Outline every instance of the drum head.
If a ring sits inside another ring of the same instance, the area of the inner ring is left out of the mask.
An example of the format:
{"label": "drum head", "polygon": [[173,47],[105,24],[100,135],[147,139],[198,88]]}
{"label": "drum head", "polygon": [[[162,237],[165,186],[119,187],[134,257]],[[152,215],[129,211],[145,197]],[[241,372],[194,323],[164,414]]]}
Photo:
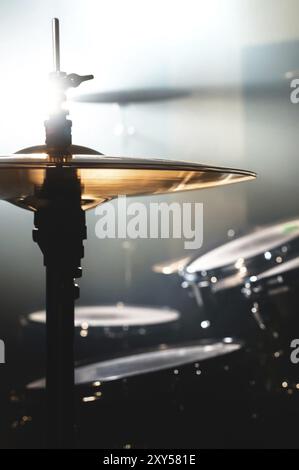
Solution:
{"label": "drum head", "polygon": [[299,219],[298,219],[275,225],[273,225],[257,231],[243,237],[237,239],[219,247],[196,259],[187,266],[186,271],[189,273],[193,273],[213,270],[234,264],[241,259],[245,260],[262,254],[275,248],[286,244],[299,236]]}
{"label": "drum head", "polygon": [[[229,338],[227,340],[181,347],[171,347],[153,351],[117,358],[80,367],[75,370],[75,380],[77,385],[88,384],[99,381],[106,382],[158,371],[181,366],[194,362],[199,362],[225,355],[241,349],[242,344]],[[45,379],[28,384],[27,388],[32,389],[39,389],[45,387]]]}

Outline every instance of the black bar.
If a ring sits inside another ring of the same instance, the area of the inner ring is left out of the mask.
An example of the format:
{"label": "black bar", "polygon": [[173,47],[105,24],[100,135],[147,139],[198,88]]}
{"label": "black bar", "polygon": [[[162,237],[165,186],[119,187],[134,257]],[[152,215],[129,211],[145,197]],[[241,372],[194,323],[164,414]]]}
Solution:
{"label": "black bar", "polygon": [[59,21],[57,18],[53,18],[52,23],[52,28],[53,48],[53,61],[54,71],[56,72],[60,72],[60,36],[59,25]]}

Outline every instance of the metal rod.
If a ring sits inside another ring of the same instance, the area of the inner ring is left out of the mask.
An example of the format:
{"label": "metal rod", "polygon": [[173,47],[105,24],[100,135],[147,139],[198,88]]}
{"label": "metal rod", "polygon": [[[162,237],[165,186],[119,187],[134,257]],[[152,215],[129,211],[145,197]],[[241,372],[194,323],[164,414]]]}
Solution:
{"label": "metal rod", "polygon": [[52,23],[52,29],[53,49],[53,61],[54,71],[56,72],[60,72],[60,38],[59,25],[59,21],[57,18],[53,18]]}

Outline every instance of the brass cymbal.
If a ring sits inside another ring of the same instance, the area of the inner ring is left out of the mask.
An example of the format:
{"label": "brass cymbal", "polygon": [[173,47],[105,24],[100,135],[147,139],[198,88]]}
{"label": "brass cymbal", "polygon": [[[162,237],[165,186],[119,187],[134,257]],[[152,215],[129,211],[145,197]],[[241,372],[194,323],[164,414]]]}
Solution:
{"label": "brass cymbal", "polygon": [[192,257],[191,256],[185,257],[187,256],[179,258],[174,259],[164,262],[155,264],[152,268],[153,272],[160,274],[169,275],[178,273],[191,261]]}
{"label": "brass cymbal", "polygon": [[[70,175],[75,176],[80,181],[81,191],[81,206],[85,210],[121,195],[134,196],[168,193],[214,187],[253,179],[257,176],[253,172],[228,168],[223,168],[193,163],[164,160],[105,156],[89,149],[83,148],[88,155],[80,154],[81,147],[72,146],[78,153],[74,154],[70,153],[59,157],[51,155],[51,153],[31,153],[17,154],[10,156],[0,156],[0,199],[5,200],[24,208],[34,210],[46,206],[48,202],[41,193],[46,176],[50,172],[56,171],[55,177],[62,178],[62,183],[67,184]],[[29,149],[35,151],[43,151],[47,147],[42,146]]]}

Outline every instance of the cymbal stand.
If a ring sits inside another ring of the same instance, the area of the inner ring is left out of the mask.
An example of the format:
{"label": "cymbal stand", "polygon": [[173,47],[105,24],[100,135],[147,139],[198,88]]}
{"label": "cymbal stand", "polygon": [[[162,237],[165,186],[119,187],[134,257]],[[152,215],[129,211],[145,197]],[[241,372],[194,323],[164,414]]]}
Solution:
{"label": "cymbal stand", "polygon": [[74,311],[75,301],[79,296],[79,289],[74,280],[82,275],[80,265],[84,254],[83,241],[86,237],[85,213],[81,207],[81,190],[80,181],[75,170],[63,168],[63,162],[70,157],[69,149],[72,143],[71,132],[72,122],[67,119],[68,112],[63,109],[63,104],[66,99],[65,93],[68,88],[78,86],[82,82],[94,77],[90,75],[81,77],[75,74],[68,75],[60,70],[59,20],[53,19],[54,72],[50,76],[55,89],[56,101],[49,119],[45,122],[47,151],[55,163],[52,168],[47,168],[45,180],[39,191],[41,196],[47,203],[35,212],[33,238],[39,246],[44,256],[44,264],[46,268],[46,318],[47,340],[46,390],[47,448],[71,448],[75,447],[74,412]]}

